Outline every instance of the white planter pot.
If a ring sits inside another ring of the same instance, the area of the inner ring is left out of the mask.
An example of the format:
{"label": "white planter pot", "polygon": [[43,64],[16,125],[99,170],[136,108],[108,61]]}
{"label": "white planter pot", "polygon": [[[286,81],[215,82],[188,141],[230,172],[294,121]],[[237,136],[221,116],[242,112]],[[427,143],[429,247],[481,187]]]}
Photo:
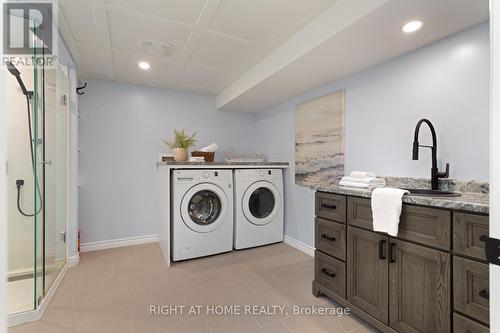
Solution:
{"label": "white planter pot", "polygon": [[173,155],[175,162],[186,162],[187,160],[188,154],[188,150],[184,148],[173,148]]}

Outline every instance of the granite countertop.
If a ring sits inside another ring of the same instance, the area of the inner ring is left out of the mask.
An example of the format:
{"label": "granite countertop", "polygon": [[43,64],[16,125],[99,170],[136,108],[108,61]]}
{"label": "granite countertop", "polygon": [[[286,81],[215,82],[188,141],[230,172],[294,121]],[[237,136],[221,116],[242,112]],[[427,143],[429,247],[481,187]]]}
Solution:
{"label": "granite countertop", "polygon": [[[402,198],[404,203],[435,207],[453,210],[484,214],[489,214],[489,186],[487,182],[462,182],[451,180],[440,180],[440,189],[461,192],[461,197],[437,197],[410,195],[406,195]],[[371,190],[358,188],[339,186],[337,179],[330,182],[316,185],[314,189],[320,191],[360,197],[371,198]],[[387,187],[416,188],[430,188],[430,183],[427,179],[386,177]]]}
{"label": "granite countertop", "polygon": [[222,162],[224,161],[218,162],[178,162],[171,161],[167,162],[158,162],[156,166],[191,166],[195,165],[206,166],[232,166],[236,165],[241,166],[287,166],[290,164],[287,162]]}

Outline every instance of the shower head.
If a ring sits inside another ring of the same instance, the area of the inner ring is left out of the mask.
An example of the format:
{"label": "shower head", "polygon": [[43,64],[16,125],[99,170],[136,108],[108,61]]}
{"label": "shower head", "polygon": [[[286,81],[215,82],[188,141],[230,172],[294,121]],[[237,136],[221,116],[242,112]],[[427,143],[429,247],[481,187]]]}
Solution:
{"label": "shower head", "polygon": [[7,61],[6,64],[6,66],[9,71],[12,75],[16,77],[20,77],[20,73],[17,69],[12,63],[13,62]]}
{"label": "shower head", "polygon": [[7,61],[6,64],[5,64],[10,73],[14,76],[15,76],[22,91],[25,96],[30,97],[33,95],[33,92],[27,90],[21,78],[21,75],[18,69],[9,61]]}

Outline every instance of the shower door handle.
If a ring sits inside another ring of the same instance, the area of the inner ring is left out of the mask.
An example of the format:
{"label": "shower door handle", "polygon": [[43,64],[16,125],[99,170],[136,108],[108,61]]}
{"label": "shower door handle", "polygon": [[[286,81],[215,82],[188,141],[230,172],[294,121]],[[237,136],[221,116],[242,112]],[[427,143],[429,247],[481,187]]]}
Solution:
{"label": "shower door handle", "polygon": [[40,164],[51,165],[52,165],[52,160],[49,160],[45,161],[41,161]]}

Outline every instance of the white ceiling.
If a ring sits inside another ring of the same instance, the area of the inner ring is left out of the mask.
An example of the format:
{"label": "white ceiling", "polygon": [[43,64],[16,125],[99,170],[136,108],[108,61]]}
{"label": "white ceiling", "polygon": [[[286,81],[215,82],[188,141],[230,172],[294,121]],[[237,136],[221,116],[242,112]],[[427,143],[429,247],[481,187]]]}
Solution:
{"label": "white ceiling", "polygon": [[[122,82],[214,95],[219,93],[280,44],[333,4],[336,0],[87,0],[59,0],[61,11],[60,25],[64,37],[76,61],[82,78],[114,80]],[[168,56],[154,56],[143,54],[139,48],[139,40],[152,40],[175,45],[173,52]],[[140,60],[151,63],[151,69],[147,71],[139,69],[137,65]]]}
{"label": "white ceiling", "polygon": [[[372,0],[364,2],[366,8],[357,7],[358,15],[339,29],[331,29],[333,23],[353,13],[351,0],[339,0],[300,31],[278,47],[246,73],[236,80],[217,96],[217,108],[222,110],[256,112],[263,111],[312,89],[323,86],[334,81],[416,49],[484,21],[488,20],[488,0]],[[313,31],[315,35],[325,34],[324,39],[291,57],[291,51],[299,50],[301,46],[308,42],[307,30]],[[404,34],[401,30],[402,24],[415,19],[424,21],[422,29],[412,34]],[[275,61],[266,61],[270,59],[280,59],[279,64]]]}

